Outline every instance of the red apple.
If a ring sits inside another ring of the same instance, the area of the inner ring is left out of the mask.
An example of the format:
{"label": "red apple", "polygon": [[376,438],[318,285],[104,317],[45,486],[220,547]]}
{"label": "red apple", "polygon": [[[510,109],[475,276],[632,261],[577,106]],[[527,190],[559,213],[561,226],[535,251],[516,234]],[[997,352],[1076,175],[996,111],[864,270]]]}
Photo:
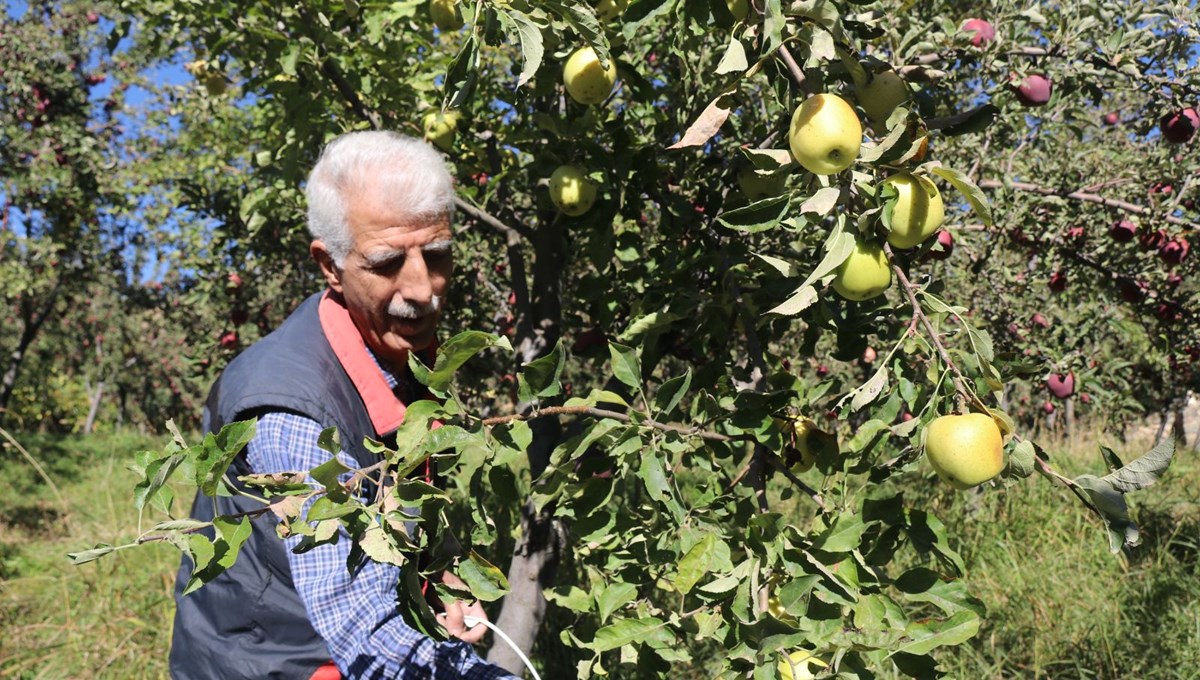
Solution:
{"label": "red apple", "polygon": [[1067,286],[1067,277],[1065,273],[1060,270],[1052,273],[1048,282],[1048,285],[1051,291],[1056,292],[1062,292]]}
{"label": "red apple", "polygon": [[1078,244],[1084,241],[1086,236],[1085,227],[1076,225],[1071,227],[1066,231],[1065,236],[1066,241]]}
{"label": "red apple", "polygon": [[1137,233],[1137,227],[1133,222],[1126,220],[1120,220],[1112,224],[1109,232],[1111,237],[1116,241],[1124,243],[1132,241]]}
{"label": "red apple", "polygon": [[817,367],[816,371],[817,377],[821,378],[825,377],[829,372],[828,366],[822,364]]}
{"label": "red apple", "polygon": [[1040,313],[1035,313],[1031,318],[1031,322],[1035,325],[1039,326],[1043,328],[1049,328],[1051,324],[1049,320]]}
{"label": "red apple", "polygon": [[227,288],[231,290],[239,289],[242,285],[243,281],[239,274],[235,272],[228,273],[227,282]]}
{"label": "red apple", "polygon": [[1033,74],[1027,76],[1018,83],[1014,74],[1010,83],[1013,88],[1019,102],[1025,107],[1037,107],[1044,106],[1050,99],[1053,89],[1051,81],[1043,75]]}
{"label": "red apple", "polygon": [[1055,396],[1061,399],[1065,399],[1074,394],[1075,386],[1075,379],[1072,373],[1069,372],[1065,374],[1051,374],[1047,379],[1047,386],[1050,392]]}
{"label": "red apple", "polygon": [[1109,112],[1103,116],[1103,121],[1105,125],[1112,126],[1116,125],[1119,121],[1119,114],[1116,112]]}
{"label": "red apple", "polygon": [[1190,245],[1188,241],[1182,237],[1176,237],[1163,242],[1159,248],[1159,254],[1161,259],[1169,266],[1174,266],[1180,264],[1187,255],[1190,249]]}
{"label": "red apple", "polygon": [[1166,182],[1157,182],[1150,186],[1149,193],[1152,194],[1163,194],[1168,195],[1173,192],[1173,185]]}
{"label": "red apple", "polygon": [[1178,144],[1185,143],[1191,140],[1200,126],[1200,116],[1194,108],[1189,107],[1178,111],[1167,113],[1160,120],[1160,130],[1163,136],[1168,142]]}
{"label": "red apple", "polygon": [[939,247],[929,251],[929,256],[938,260],[944,260],[949,258],[952,254],[954,246],[954,239],[951,233],[946,230],[940,230],[937,234],[936,241]]}
{"label": "red apple", "polygon": [[1091,399],[1090,395],[1086,393],[1082,393],[1080,396],[1080,401],[1084,404],[1091,404]]}
{"label": "red apple", "polygon": [[1182,314],[1179,308],[1175,303],[1169,302],[1162,302],[1156,306],[1154,312],[1157,318],[1166,323],[1172,323],[1182,319]]}
{"label": "red apple", "polygon": [[961,29],[963,32],[972,34],[970,38],[971,44],[976,47],[982,47],[994,41],[995,37],[995,29],[990,23],[982,19],[973,18],[967,20],[962,24]]}
{"label": "red apple", "polygon": [[226,350],[233,349],[238,345],[238,333],[235,331],[229,331],[220,336],[219,340],[219,344],[221,348]]}
{"label": "red apple", "polygon": [[869,346],[864,349],[861,359],[862,363],[869,365],[875,361],[877,357],[877,352],[871,347]]}
{"label": "red apple", "polygon": [[99,14],[94,11],[89,11],[86,15],[87,22],[94,25],[94,24],[98,23],[100,18]]}
{"label": "red apple", "polygon": [[1141,231],[1138,236],[1139,245],[1145,250],[1157,250],[1166,242],[1167,238],[1166,232],[1162,230],[1154,230],[1147,228]]}
{"label": "red apple", "polygon": [[1042,407],[1044,412],[1048,415],[1054,413],[1055,409],[1054,404],[1047,400]]}

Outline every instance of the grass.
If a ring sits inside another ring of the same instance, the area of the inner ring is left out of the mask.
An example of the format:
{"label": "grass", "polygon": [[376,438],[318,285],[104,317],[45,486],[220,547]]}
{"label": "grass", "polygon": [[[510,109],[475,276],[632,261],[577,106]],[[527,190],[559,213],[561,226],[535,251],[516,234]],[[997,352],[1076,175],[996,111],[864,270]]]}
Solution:
{"label": "grass", "polygon": [[[1103,529],[1069,493],[1037,477],[1007,489],[978,495],[938,491],[928,501],[946,523],[968,565],[967,585],[989,608],[981,634],[967,645],[941,653],[942,667],[954,678],[1200,679],[1200,580],[1197,573],[1200,533],[1200,465],[1194,452],[1179,453],[1167,477],[1154,487],[1130,497],[1144,543],[1126,555],[1110,555]],[[144,546],[76,568],[65,555],[102,541],[128,540],[137,534],[137,517],[129,498],[134,476],[123,467],[130,453],[162,442],[124,433],[85,437],[18,437],[61,489],[67,507],[63,507],[28,463],[9,448],[0,448],[0,476],[12,492],[0,495],[0,678],[165,678],[173,608],[171,593],[179,552],[166,545]],[[1069,474],[1105,472],[1093,445],[1059,443],[1049,447],[1056,467]],[[1126,461],[1149,447],[1118,447]]]}
{"label": "grass", "polygon": [[0,644],[0,678],[107,678],[118,679],[167,678],[166,663],[173,612],[172,585],[180,554],[170,546],[149,546],[120,553],[90,564],[73,566],[65,555],[103,541],[129,540],[137,534],[137,515],[129,497],[135,477],[124,467],[129,454],[141,448],[155,447],[159,443],[133,435],[103,435],[86,438],[18,437],[22,444],[42,464],[63,493],[65,509],[29,465],[9,447],[0,451],[0,473],[12,491],[0,497]]}

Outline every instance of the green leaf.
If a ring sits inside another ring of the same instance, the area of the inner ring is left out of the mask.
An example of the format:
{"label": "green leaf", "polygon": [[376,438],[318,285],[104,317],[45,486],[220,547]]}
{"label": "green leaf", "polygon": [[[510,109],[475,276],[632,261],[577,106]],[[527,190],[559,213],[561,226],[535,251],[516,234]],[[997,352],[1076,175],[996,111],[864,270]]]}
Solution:
{"label": "green leaf", "polygon": [[544,0],[539,4],[557,13],[578,32],[595,52],[603,67],[607,67],[611,59],[609,42],[604,28],[595,15],[591,7],[583,3],[572,3],[566,4],[556,1]]}
{"label": "green leaf", "polygon": [[684,375],[669,379],[661,386],[655,396],[655,406],[658,413],[663,416],[669,415],[680,402],[690,387],[692,376],[690,368]]}
{"label": "green leaf", "polygon": [[559,382],[566,361],[566,352],[560,339],[551,352],[525,365],[523,370],[518,377],[518,394],[520,401],[529,402],[538,398],[551,397],[558,395],[562,390]]}
{"label": "green leaf", "polygon": [[1031,441],[1023,440],[1014,445],[1007,461],[1006,474],[1011,476],[1023,478],[1028,477],[1035,472],[1035,463],[1036,451]]}
{"label": "green leaf", "polygon": [[1085,490],[1093,504],[1104,517],[1110,543],[1110,552],[1117,553],[1124,547],[1135,547],[1140,541],[1137,525],[1130,519],[1124,494],[1115,487],[1108,477],[1102,479],[1091,475],[1081,475],[1073,481]]}
{"label": "green leaf", "polygon": [[985,194],[972,180],[958,170],[942,166],[930,167],[931,172],[947,180],[966,197],[973,210],[987,226],[993,226],[993,217],[991,213],[990,205]]}
{"label": "green leaf", "polygon": [[710,556],[713,552],[717,539],[716,535],[710,533],[706,535],[687,552],[679,562],[677,575],[674,580],[674,585],[680,593],[685,595],[701,580],[711,571]]}
{"label": "green leaf", "polygon": [[510,589],[507,579],[502,571],[473,550],[468,553],[468,559],[459,563],[457,573],[468,586],[474,596],[483,601],[492,602],[506,595]]}
{"label": "green leaf", "polygon": [[799,276],[799,272],[798,267],[794,264],[772,256],[755,253],[755,256],[762,260],[773,268],[786,278],[793,278]]}
{"label": "green leaf", "polygon": [[396,566],[404,566],[408,561],[401,550],[391,538],[381,525],[373,523],[367,527],[362,536],[358,539],[357,544],[364,554],[376,563],[389,564]]}
{"label": "green leaf", "polygon": [[439,348],[436,362],[428,377],[427,387],[436,392],[443,393],[449,388],[458,369],[475,355],[486,349],[494,347],[511,350],[511,346],[506,338],[489,333],[478,331],[466,331],[456,335]]}
{"label": "green leaf", "polygon": [[609,346],[612,369],[615,377],[629,387],[640,391],[642,378],[640,362],[635,349],[616,343],[610,343]]}
{"label": "green leaf", "polygon": [[718,217],[718,222],[730,229],[745,233],[755,233],[777,228],[787,214],[789,205],[789,198],[786,194],[763,199],[735,209],[723,212]]}
{"label": "green leaf", "polygon": [[887,367],[881,365],[868,381],[844,397],[842,401],[849,397],[852,411],[858,411],[875,400],[887,387],[889,373]]}
{"label": "green leaf", "polygon": [[337,427],[329,427],[322,430],[318,438],[317,447],[327,452],[332,456],[335,456],[341,452],[340,435]]}
{"label": "green leaf", "polygon": [[107,544],[98,544],[92,549],[67,554],[74,565],[83,564],[98,559],[115,551],[117,548]]}
{"label": "green leaf", "polygon": [[805,213],[814,213],[823,217],[829,214],[836,206],[841,195],[841,189],[838,187],[823,187],[801,205],[800,212]]}
{"label": "green leaf", "polygon": [[449,67],[445,80],[445,96],[443,102],[443,109],[454,109],[461,108],[467,105],[473,93],[480,68],[480,55],[478,42],[473,31],[465,41],[460,51]]}
{"label": "green leaf", "polygon": [[205,495],[215,496],[218,490],[218,486],[228,467],[245,446],[254,436],[256,428],[256,418],[251,420],[234,422],[222,427],[218,433],[206,435],[196,454],[191,459],[195,467],[195,483]]}
{"label": "green leaf", "polygon": [[750,66],[746,54],[745,47],[736,36],[731,36],[730,42],[715,71],[715,75],[725,75],[731,73],[740,73],[744,71]]}
{"label": "green leaf", "polygon": [[619,620],[598,630],[593,641],[588,647],[597,652],[610,651],[635,642],[646,644],[658,643],[663,645],[672,643],[674,639],[665,622],[655,617]]}
{"label": "green leaf", "polygon": [[1171,462],[1175,451],[1176,443],[1173,437],[1167,437],[1150,451],[1113,472],[1103,478],[1117,490],[1125,493],[1145,488],[1155,483],[1165,473]]}
{"label": "green leaf", "polygon": [[910,600],[933,603],[949,616],[963,610],[971,611],[980,616],[984,616],[985,610],[983,603],[969,593],[965,584],[960,580],[946,580],[933,570],[923,567],[915,567],[902,574],[895,582],[896,587],[907,595]]}
{"label": "green leaf", "polygon": [[980,623],[980,617],[973,611],[963,610],[946,619],[914,623],[907,627],[905,632],[909,640],[892,651],[896,653],[903,653],[919,655],[926,654],[937,647],[958,645],[974,637],[978,631]]}
{"label": "green leaf", "polygon": [[858,515],[842,514],[837,517],[832,525],[816,538],[813,544],[813,548],[827,552],[833,552],[838,553],[849,552],[859,547],[867,526]]}
{"label": "green leaf", "polygon": [[311,470],[310,474],[314,480],[327,489],[341,489],[341,484],[338,478],[351,470],[344,465],[333,456],[330,460]]}
{"label": "green leaf", "polygon": [[599,618],[601,623],[606,622],[613,613],[634,599],[637,593],[637,588],[632,583],[618,582],[607,585],[596,598]]}
{"label": "green leaf", "polygon": [[811,285],[803,285],[795,291],[795,293],[784,302],[768,311],[767,314],[779,314],[785,316],[794,316],[802,312],[816,302],[819,298],[817,289]]}
{"label": "green leaf", "polygon": [[541,27],[534,23],[527,14],[510,7],[502,9],[497,13],[510,41],[517,42],[520,46],[524,63],[518,78],[517,87],[524,85],[535,75],[542,62],[544,54],[544,48]]}

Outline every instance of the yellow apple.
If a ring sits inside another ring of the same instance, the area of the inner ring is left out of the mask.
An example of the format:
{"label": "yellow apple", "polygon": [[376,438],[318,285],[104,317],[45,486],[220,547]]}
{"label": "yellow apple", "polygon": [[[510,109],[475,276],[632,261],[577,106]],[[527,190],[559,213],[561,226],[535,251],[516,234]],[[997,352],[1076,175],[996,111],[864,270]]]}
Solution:
{"label": "yellow apple", "polygon": [[979,413],[971,413],[963,415],[945,415],[934,420],[927,428],[925,435],[925,454],[931,465],[941,478],[960,490],[972,487],[992,479],[1002,471],[1005,465],[1002,436],[999,427],[990,415]]}
{"label": "yellow apple", "polygon": [[792,651],[786,658],[779,659],[778,668],[778,675],[784,680],[809,680],[815,677],[812,667],[823,668],[828,665],[805,650]]}
{"label": "yellow apple", "polygon": [[789,133],[789,144],[792,154],[800,165],[814,174],[823,175],[835,174],[853,165],[861,147],[862,137],[862,128],[856,112],[844,99],[832,94],[817,94],[806,99],[796,110],[792,118]]}
{"label": "yellow apple", "polygon": [[423,121],[424,139],[428,141],[444,151],[449,151],[455,140],[457,123],[460,115],[457,111],[448,111],[444,113],[436,110],[425,115]]}
{"label": "yellow apple", "polygon": [[726,0],[726,4],[729,11],[735,19],[740,20],[745,19],[748,14],[748,0]]}
{"label": "yellow apple", "polygon": [[587,177],[584,171],[574,165],[564,165],[557,168],[552,174],[550,181],[550,196],[552,201],[559,210],[568,216],[581,216],[593,206],[598,188]]}
{"label": "yellow apple", "polygon": [[601,0],[596,6],[596,13],[602,21],[607,21],[612,20],[623,13],[628,8],[629,0]]}
{"label": "yellow apple", "polygon": [[782,173],[771,174],[758,171],[752,168],[746,168],[739,172],[737,179],[739,187],[746,198],[751,202],[770,197],[782,195],[786,188],[786,175]]}
{"label": "yellow apple", "polygon": [[435,25],[442,31],[456,31],[464,26],[464,21],[460,12],[458,0],[430,0],[429,11]]}
{"label": "yellow apple", "polygon": [[911,248],[917,246],[938,230],[944,219],[944,204],[936,185],[927,177],[913,175],[909,173],[901,173],[887,178],[882,184],[896,188],[897,194],[892,210],[891,219],[891,230],[887,238],[888,243],[897,248]]}
{"label": "yellow apple", "polygon": [[836,292],[846,299],[859,301],[870,299],[882,294],[891,284],[892,273],[890,265],[881,245],[872,241],[856,240],[855,246],[848,258],[838,267],[832,285]]}
{"label": "yellow apple", "polygon": [[617,72],[615,61],[611,59],[607,70],[602,67],[597,56],[591,47],[584,47],[575,51],[568,59],[564,67],[563,76],[565,86],[569,95],[581,104],[599,104],[606,100],[611,93],[616,80]]}
{"label": "yellow apple", "polygon": [[874,74],[870,81],[857,90],[857,98],[860,105],[863,109],[876,132],[883,132],[882,127],[897,106],[903,103],[908,99],[909,93],[904,81],[895,71],[890,69],[879,73]]}
{"label": "yellow apple", "polygon": [[817,458],[835,456],[839,453],[839,447],[836,435],[819,429],[814,421],[802,416],[790,416],[783,425],[787,446],[785,450],[784,461],[792,472],[798,474],[811,469]]}

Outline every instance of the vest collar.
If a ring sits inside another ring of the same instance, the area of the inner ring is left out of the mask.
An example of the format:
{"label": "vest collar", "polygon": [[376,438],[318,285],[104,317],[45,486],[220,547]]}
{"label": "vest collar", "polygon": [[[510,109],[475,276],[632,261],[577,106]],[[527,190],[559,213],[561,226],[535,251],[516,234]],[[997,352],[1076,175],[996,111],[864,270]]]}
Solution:
{"label": "vest collar", "polygon": [[364,404],[377,436],[383,437],[396,430],[403,421],[406,410],[404,403],[394,394],[376,363],[369,354],[361,336],[340,296],[333,295],[331,290],[326,290],[320,301],[318,313],[323,332],[343,368],[354,385]]}

